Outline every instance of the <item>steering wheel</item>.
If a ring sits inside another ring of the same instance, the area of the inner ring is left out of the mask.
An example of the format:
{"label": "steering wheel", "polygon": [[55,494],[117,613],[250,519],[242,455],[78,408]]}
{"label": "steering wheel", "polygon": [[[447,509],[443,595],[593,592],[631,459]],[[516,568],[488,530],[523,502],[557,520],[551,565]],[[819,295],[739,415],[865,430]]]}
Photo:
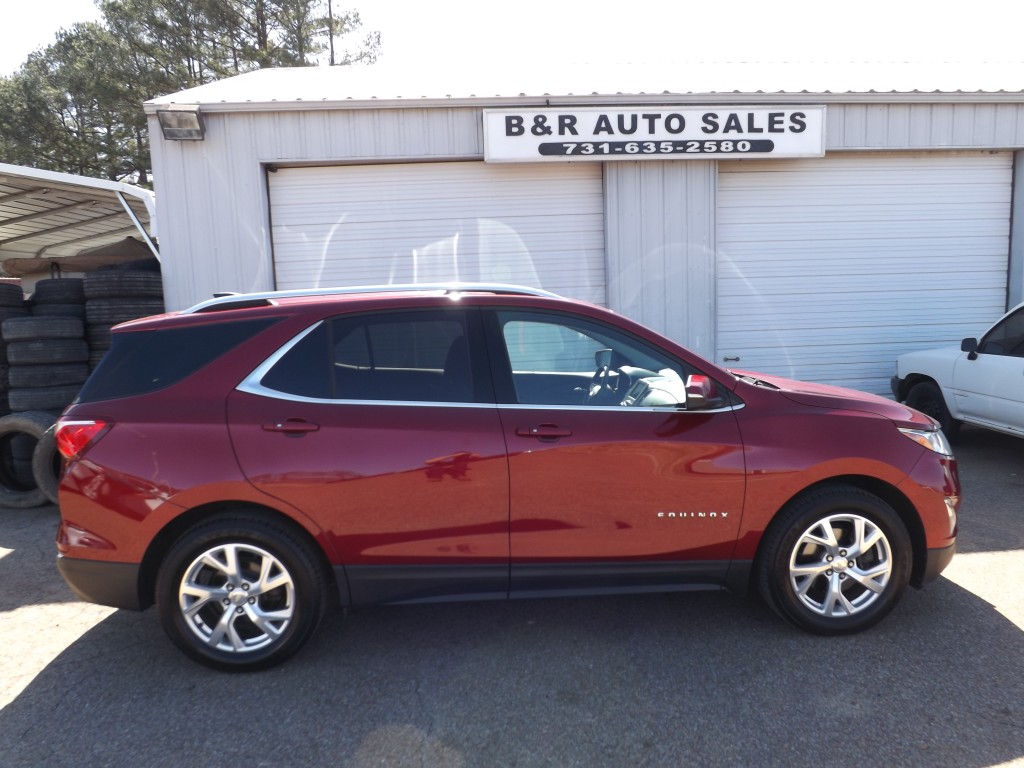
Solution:
{"label": "steering wheel", "polygon": [[585,404],[598,404],[602,401],[617,404],[620,399],[619,393],[624,375],[617,370],[613,380],[611,365],[602,365],[597,368],[590,381],[584,401]]}

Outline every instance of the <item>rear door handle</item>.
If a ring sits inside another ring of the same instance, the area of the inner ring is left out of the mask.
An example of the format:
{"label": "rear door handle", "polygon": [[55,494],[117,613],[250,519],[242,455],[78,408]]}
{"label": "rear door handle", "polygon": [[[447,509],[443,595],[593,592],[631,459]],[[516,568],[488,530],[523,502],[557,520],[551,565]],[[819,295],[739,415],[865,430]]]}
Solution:
{"label": "rear door handle", "polygon": [[318,431],[320,427],[318,424],[313,423],[300,419],[288,419],[280,422],[266,423],[262,425],[262,430],[270,432],[279,432],[293,437],[297,437],[306,433]]}
{"label": "rear door handle", "polygon": [[537,426],[516,428],[516,435],[524,437],[531,437],[544,440],[553,440],[559,438],[572,436],[571,430],[552,424],[542,424]]}

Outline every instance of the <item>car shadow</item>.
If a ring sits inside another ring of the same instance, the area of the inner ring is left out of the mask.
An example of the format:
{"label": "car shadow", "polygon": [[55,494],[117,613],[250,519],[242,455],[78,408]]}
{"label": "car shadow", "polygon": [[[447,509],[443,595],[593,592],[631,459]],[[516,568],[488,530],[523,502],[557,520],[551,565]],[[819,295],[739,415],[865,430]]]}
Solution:
{"label": "car shadow", "polygon": [[990,766],[1024,757],[1024,640],[1021,630],[980,599],[944,578],[923,592],[909,592],[893,614],[875,629],[855,636],[822,638],[795,631],[758,604],[712,593],[371,608],[327,620],[307,648],[290,662],[267,672],[235,675],[215,672],[188,661],[164,638],[154,613],[116,612],[57,656],[0,714],[0,761],[5,766],[321,765],[326,766],[566,766],[793,765],[844,761],[860,766]]}

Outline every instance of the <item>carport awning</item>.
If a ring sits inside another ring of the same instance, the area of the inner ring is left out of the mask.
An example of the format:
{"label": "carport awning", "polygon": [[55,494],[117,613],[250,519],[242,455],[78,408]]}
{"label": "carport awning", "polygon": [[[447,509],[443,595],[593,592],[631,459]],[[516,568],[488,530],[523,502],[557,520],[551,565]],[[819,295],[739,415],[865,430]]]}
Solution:
{"label": "carport awning", "polygon": [[150,191],[127,184],[0,163],[0,262],[10,258],[35,258],[54,259],[74,255],[83,250],[120,241],[129,236],[140,237],[156,257],[155,196]]}

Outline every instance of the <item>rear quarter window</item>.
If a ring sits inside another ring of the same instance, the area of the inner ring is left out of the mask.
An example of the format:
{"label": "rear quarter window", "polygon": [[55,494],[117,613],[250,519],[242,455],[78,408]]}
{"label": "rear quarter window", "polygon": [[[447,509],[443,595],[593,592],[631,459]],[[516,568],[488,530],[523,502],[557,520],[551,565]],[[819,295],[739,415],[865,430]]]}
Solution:
{"label": "rear quarter window", "polygon": [[277,322],[276,318],[261,318],[249,320],[112,334],[112,347],[80,391],[78,402],[91,402],[129,397],[153,392],[174,384],[194,373],[235,347]]}

